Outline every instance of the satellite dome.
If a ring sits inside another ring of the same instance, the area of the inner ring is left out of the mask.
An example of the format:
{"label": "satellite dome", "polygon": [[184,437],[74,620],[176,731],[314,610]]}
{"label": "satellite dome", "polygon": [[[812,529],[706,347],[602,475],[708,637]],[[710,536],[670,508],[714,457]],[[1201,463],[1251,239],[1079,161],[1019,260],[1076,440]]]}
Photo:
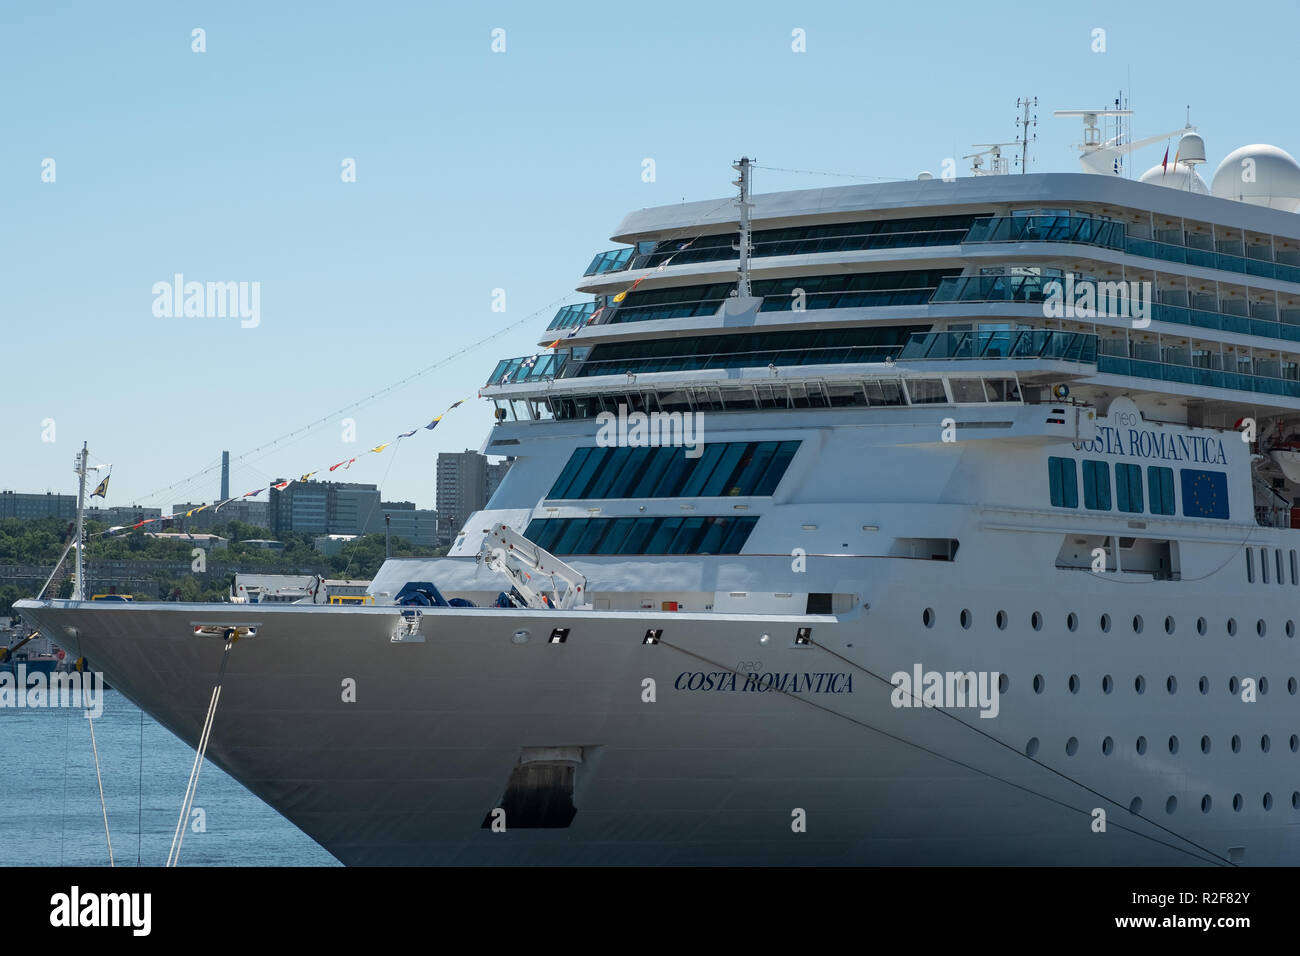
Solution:
{"label": "satellite dome", "polygon": [[1292,212],[1300,211],[1300,166],[1292,156],[1280,148],[1263,144],[1255,144],[1237,148],[1227,156],[1218,167],[1212,181],[1212,193],[1217,197],[1245,202],[1269,208]]}
{"label": "satellite dome", "polygon": [[926,181],[933,180],[934,176],[932,172],[927,171],[923,171],[918,174],[917,179],[919,181]]}
{"label": "satellite dome", "polygon": [[1179,162],[1186,162],[1193,164],[1206,162],[1205,144],[1203,138],[1195,132],[1187,132],[1180,138],[1177,148],[1176,156]]}
{"label": "satellite dome", "polygon": [[1177,164],[1170,162],[1165,169],[1160,163],[1154,166],[1139,178],[1142,183],[1168,187],[1203,195],[1208,195],[1211,191],[1204,181],[1191,165],[1183,162],[1181,158]]}

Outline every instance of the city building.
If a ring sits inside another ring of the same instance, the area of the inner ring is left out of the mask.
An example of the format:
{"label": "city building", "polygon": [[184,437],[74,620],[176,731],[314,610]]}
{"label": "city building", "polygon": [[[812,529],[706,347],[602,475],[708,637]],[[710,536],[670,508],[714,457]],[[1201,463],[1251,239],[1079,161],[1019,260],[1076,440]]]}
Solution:
{"label": "city building", "polygon": [[[96,521],[105,523],[111,526],[126,526],[162,516],[162,508],[131,505],[101,508],[87,507],[85,515],[88,521]],[[71,517],[75,518],[75,498]]]}
{"label": "city building", "polygon": [[193,531],[204,530],[233,521],[237,521],[257,527],[270,530],[269,513],[269,506],[266,501],[231,501],[216,511],[211,505],[187,518],[185,513],[203,507],[205,503],[180,503],[172,505],[173,527],[182,531]]}
{"label": "city building", "polygon": [[497,462],[489,462],[486,466],[486,480],[485,503],[490,502],[497,489],[514,463],[515,459],[512,455]]}
{"label": "city building", "polygon": [[12,491],[0,491],[0,518],[10,518],[31,519],[52,516],[70,519],[75,519],[76,511],[76,496],[50,493],[20,493]]}
{"label": "city building", "polygon": [[377,485],[335,482],[295,481],[282,491],[272,488],[268,504],[270,512],[270,530],[276,535],[292,532],[314,534],[358,534],[380,509],[380,494]]}
{"label": "city building", "polygon": [[346,544],[357,539],[358,535],[329,534],[316,536],[313,540],[313,548],[327,558],[338,555]]}
{"label": "city building", "polygon": [[438,524],[439,512],[434,510],[417,509],[413,502],[382,502],[365,529],[366,533],[385,533],[387,520],[387,529],[393,538],[400,538],[420,547],[435,547],[438,543]]}
{"label": "city building", "polygon": [[514,457],[490,463],[485,455],[468,449],[459,453],[440,453],[437,458],[436,491],[439,520],[439,540],[445,543],[450,542],[472,512],[484,509],[514,462]]}
{"label": "city building", "polygon": [[178,541],[192,547],[199,547],[207,550],[228,548],[229,539],[214,534],[200,533],[158,532],[145,532],[145,537],[166,541]]}

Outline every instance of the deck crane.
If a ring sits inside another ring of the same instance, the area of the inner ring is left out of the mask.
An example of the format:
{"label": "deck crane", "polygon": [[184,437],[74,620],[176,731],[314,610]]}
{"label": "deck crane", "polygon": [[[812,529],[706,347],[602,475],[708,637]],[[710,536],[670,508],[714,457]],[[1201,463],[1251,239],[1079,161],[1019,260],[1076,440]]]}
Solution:
{"label": "deck crane", "polygon": [[[512,586],[507,598],[514,604],[536,609],[591,609],[592,605],[585,602],[587,583],[585,576],[505,524],[496,524],[487,533],[476,559],[510,579]],[[553,601],[538,587],[548,577],[551,591],[555,596]]]}

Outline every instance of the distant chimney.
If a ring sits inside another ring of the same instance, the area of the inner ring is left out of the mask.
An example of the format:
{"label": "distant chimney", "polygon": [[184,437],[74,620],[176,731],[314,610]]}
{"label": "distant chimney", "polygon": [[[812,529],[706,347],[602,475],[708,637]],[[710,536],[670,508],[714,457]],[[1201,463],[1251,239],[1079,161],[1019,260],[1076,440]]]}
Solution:
{"label": "distant chimney", "polygon": [[223,501],[230,497],[229,490],[229,451],[222,451],[222,458],[220,498]]}

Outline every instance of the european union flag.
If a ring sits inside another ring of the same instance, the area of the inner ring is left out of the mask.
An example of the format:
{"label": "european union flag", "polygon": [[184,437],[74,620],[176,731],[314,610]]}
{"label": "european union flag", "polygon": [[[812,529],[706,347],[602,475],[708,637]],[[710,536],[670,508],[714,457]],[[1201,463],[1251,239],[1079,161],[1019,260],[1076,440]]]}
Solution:
{"label": "european union flag", "polygon": [[1181,469],[1181,485],[1183,506],[1182,511],[1183,515],[1188,517],[1229,519],[1227,477],[1225,473],[1191,469]]}

